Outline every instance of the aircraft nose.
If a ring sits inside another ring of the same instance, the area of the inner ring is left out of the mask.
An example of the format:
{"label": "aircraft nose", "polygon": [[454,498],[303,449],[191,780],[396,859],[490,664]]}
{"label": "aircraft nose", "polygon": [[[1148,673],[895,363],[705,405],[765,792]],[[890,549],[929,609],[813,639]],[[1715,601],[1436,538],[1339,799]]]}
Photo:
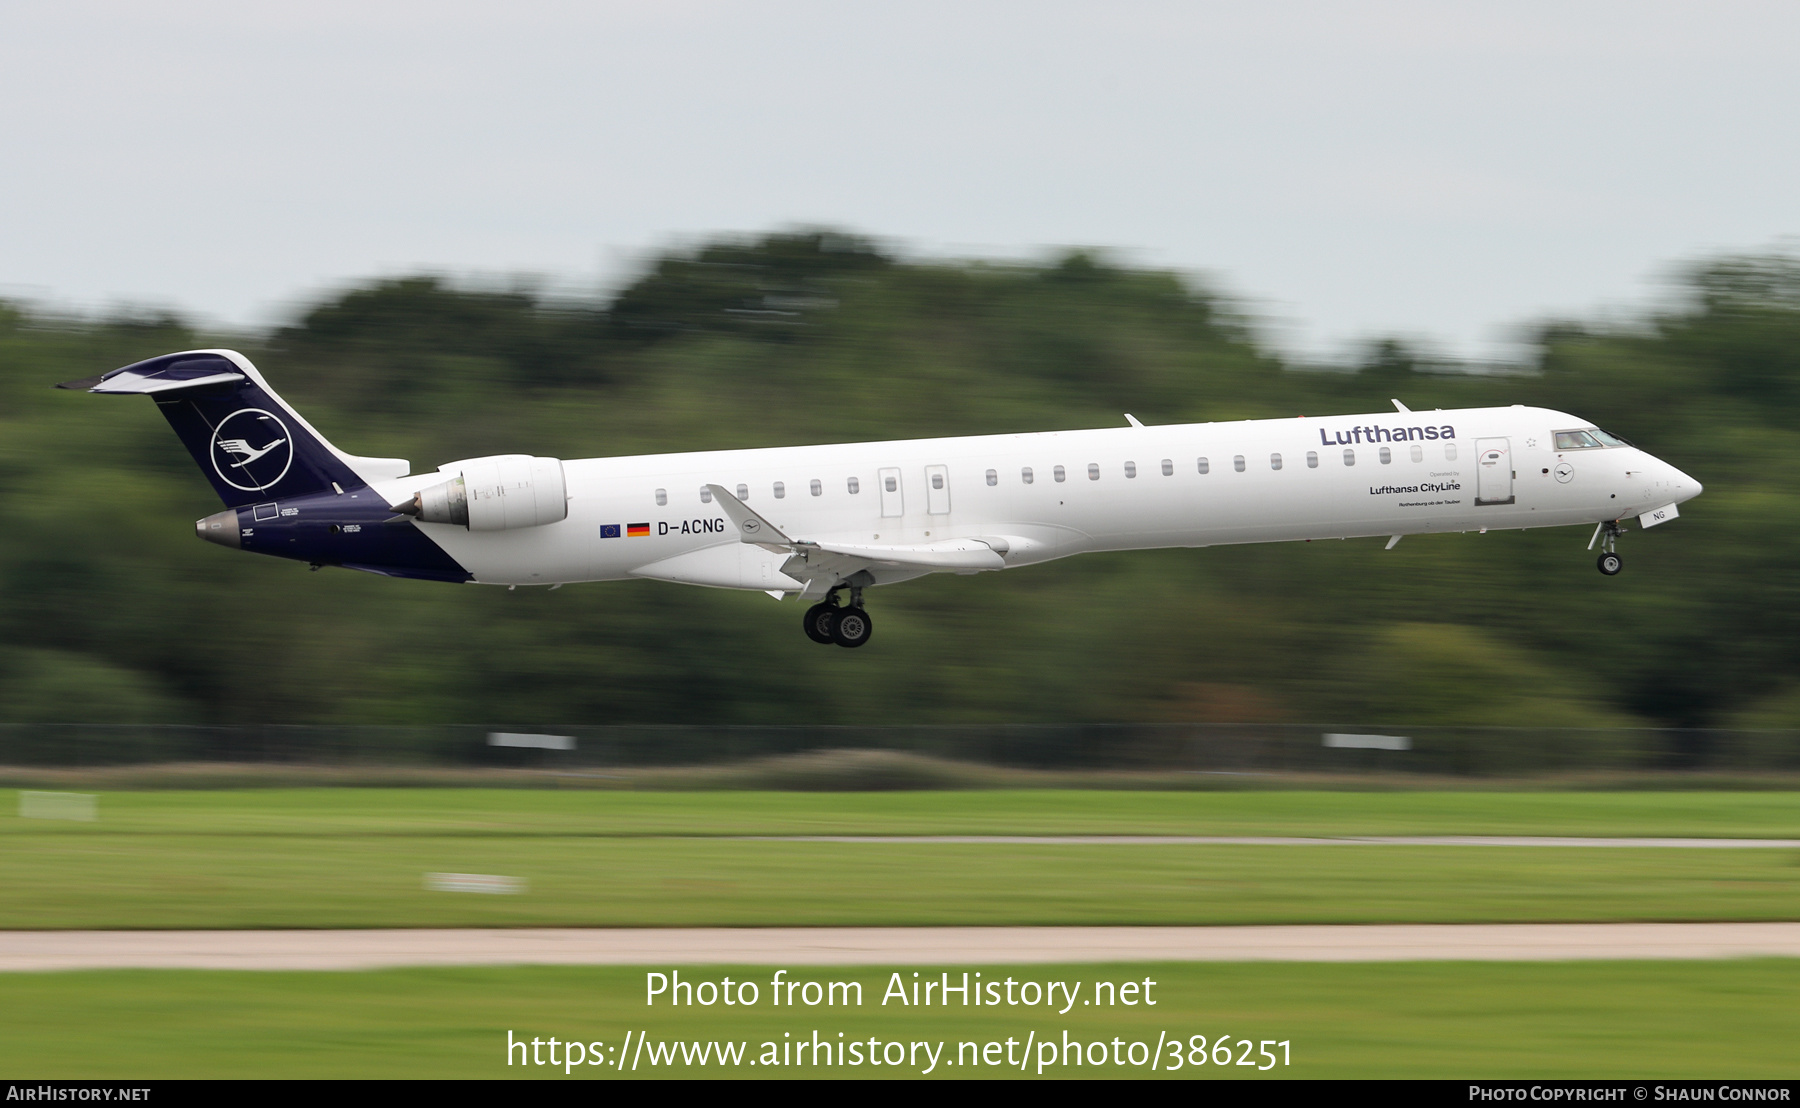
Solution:
{"label": "aircraft nose", "polygon": [[1676,503],[1684,502],[1700,495],[1703,490],[1702,483],[1675,467],[1669,465],[1667,480],[1674,491]]}

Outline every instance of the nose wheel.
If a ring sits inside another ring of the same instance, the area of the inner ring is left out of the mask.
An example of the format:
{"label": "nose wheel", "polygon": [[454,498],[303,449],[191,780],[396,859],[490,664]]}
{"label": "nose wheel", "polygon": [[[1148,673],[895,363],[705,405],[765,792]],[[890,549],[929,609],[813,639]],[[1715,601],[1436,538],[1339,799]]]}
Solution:
{"label": "nose wheel", "polygon": [[1608,576],[1618,575],[1622,568],[1622,559],[1616,551],[1616,543],[1621,531],[1617,521],[1607,521],[1598,525],[1589,545],[1590,551],[1598,541],[1602,551],[1597,560],[1597,567],[1602,574]]}
{"label": "nose wheel", "polygon": [[872,621],[867,611],[863,608],[860,588],[851,588],[852,598],[849,606],[839,606],[835,588],[824,601],[808,609],[803,616],[803,630],[812,641],[822,644],[834,644],[847,648],[856,648],[865,644],[872,635]]}

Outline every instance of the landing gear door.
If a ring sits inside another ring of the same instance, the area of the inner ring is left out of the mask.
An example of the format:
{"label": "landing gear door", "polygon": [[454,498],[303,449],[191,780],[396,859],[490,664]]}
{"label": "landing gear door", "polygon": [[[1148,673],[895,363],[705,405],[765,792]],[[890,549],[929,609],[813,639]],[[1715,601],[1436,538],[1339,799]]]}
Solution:
{"label": "landing gear door", "polygon": [[878,474],[882,517],[899,517],[903,515],[903,504],[901,484],[901,471],[897,468],[880,468]]}
{"label": "landing gear door", "polygon": [[1477,466],[1477,487],[1475,505],[1492,505],[1511,504],[1515,502],[1513,487],[1514,471],[1508,438],[1486,438],[1476,440]]}
{"label": "landing gear door", "polygon": [[928,515],[944,515],[950,513],[950,492],[946,465],[930,465],[925,467],[927,506]]}

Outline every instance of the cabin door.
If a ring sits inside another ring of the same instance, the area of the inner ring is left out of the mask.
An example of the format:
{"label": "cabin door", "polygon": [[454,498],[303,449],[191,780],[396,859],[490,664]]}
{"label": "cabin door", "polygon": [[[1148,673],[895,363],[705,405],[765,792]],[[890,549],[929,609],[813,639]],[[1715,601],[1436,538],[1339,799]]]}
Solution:
{"label": "cabin door", "polygon": [[1475,505],[1490,505],[1511,504],[1515,502],[1513,487],[1514,473],[1509,438],[1487,438],[1476,440],[1477,466],[1477,488]]}
{"label": "cabin door", "polygon": [[899,517],[903,515],[903,496],[901,486],[901,471],[897,468],[883,468],[878,470],[878,482],[880,491],[881,513],[882,517]]}

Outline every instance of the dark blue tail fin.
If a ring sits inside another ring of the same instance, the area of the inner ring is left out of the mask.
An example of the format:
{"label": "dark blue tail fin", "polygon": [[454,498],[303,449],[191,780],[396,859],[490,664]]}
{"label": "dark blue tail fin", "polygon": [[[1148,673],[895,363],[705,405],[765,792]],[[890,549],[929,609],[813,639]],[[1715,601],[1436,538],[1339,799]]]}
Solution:
{"label": "dark blue tail fin", "polygon": [[410,466],[404,460],[353,457],[338,450],[272,391],[248,359],[231,350],[202,350],[170,354],[133,364],[97,377],[58,385],[103,394],[149,394],[229,508],[323,492],[346,492],[366,488],[370,482],[407,475]]}

